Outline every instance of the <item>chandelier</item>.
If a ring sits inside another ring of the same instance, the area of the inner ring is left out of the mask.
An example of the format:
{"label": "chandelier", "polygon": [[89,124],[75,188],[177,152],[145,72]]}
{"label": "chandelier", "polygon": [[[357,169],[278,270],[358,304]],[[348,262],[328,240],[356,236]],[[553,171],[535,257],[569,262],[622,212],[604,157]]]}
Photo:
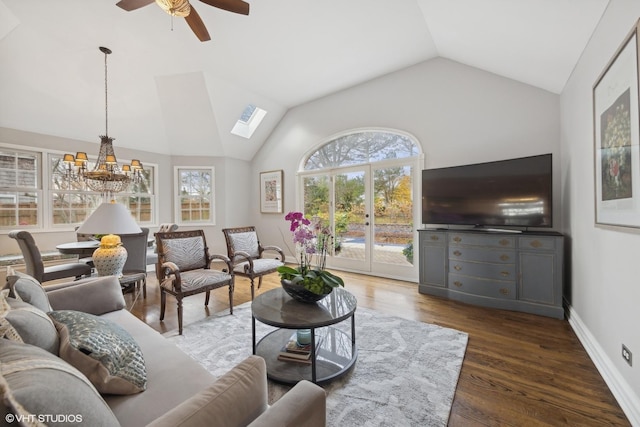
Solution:
{"label": "chandelier", "polygon": [[113,52],[107,47],[99,47],[100,51],[104,53],[105,69],[105,135],[100,135],[101,142],[98,157],[92,170],[87,170],[88,158],[86,152],[77,152],[75,156],[71,154],[64,154],[63,161],[66,167],[65,172],[66,179],[70,182],[74,181],[84,183],[90,190],[107,195],[124,191],[132,182],[137,183],[143,181],[143,165],[139,160],[135,159],[121,169],[117,162],[113,146],[113,138],[108,136],[108,101],[107,56]]}

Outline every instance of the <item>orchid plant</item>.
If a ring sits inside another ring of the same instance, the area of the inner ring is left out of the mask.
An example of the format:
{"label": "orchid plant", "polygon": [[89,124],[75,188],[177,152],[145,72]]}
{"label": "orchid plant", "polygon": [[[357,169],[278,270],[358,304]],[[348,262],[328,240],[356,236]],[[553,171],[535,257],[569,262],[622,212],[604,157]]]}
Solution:
{"label": "orchid plant", "polygon": [[[330,293],[333,287],[344,286],[344,280],[326,270],[326,259],[333,240],[333,237],[328,227],[324,227],[320,221],[313,223],[300,212],[289,212],[284,219],[290,222],[290,229],[296,249],[299,254],[298,268],[293,268],[289,266],[281,266],[277,270],[281,278],[303,286],[311,292],[320,295]],[[316,263],[312,263],[315,257]]]}

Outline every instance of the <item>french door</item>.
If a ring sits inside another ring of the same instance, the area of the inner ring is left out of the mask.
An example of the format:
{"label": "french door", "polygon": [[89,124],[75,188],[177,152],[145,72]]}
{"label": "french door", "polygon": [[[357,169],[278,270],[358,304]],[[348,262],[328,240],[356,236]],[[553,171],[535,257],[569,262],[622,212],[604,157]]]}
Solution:
{"label": "french door", "polygon": [[334,237],[333,251],[327,262],[329,267],[415,281],[417,273],[412,256],[415,230],[413,218],[417,214],[413,204],[415,165],[404,162],[385,162],[326,170],[319,172],[301,174],[303,209],[307,217],[321,222],[332,230]]}

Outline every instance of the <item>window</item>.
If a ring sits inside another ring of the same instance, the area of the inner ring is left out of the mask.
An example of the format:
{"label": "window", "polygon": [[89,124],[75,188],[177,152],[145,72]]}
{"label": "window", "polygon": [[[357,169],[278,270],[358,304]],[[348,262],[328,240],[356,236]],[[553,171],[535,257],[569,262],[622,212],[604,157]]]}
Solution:
{"label": "window", "polygon": [[40,184],[39,163],[40,155],[36,153],[0,148],[0,228],[35,227],[42,225],[39,213],[39,201],[41,197]]}
{"label": "window", "polygon": [[[69,173],[65,168],[61,154],[50,154],[49,160],[51,175],[49,193],[51,200],[50,222],[53,226],[66,225],[80,225],[103,201],[103,196],[99,193],[88,191],[83,183],[79,180],[69,179],[65,175]],[[131,184],[128,192],[117,193],[114,197],[116,201],[127,206],[136,222],[143,225],[155,224],[155,203],[153,179],[154,175],[154,166],[145,165],[143,172],[144,179],[140,182]],[[95,166],[89,161],[87,168],[91,169]]]}
{"label": "window", "polygon": [[248,139],[251,137],[264,118],[267,112],[264,110],[251,104],[249,104],[243,111],[240,117],[231,131],[231,133]]}
{"label": "window", "polygon": [[176,190],[175,217],[178,224],[189,225],[198,225],[203,224],[211,225],[215,224],[214,211],[214,168],[192,167],[175,167]]}
{"label": "window", "polygon": [[421,151],[415,142],[407,136],[396,133],[380,131],[368,131],[351,133],[337,138],[322,146],[308,157],[303,170],[317,170],[335,167],[341,167],[365,164],[385,160],[417,157]]}

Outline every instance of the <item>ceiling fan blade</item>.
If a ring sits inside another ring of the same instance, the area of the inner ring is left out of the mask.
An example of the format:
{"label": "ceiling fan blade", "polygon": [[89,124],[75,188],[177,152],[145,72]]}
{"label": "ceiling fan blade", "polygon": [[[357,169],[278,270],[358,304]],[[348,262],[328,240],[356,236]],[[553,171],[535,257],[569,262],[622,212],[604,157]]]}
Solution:
{"label": "ceiling fan blade", "polygon": [[201,42],[207,41],[211,39],[209,34],[201,18],[192,5],[189,15],[185,17],[185,19],[192,30]]}
{"label": "ceiling fan blade", "polygon": [[154,2],[154,0],[122,0],[115,4],[121,8],[127,11],[130,11],[135,10],[148,5]]}
{"label": "ceiling fan blade", "polygon": [[199,0],[204,3],[214,7],[218,8],[232,12],[245,15],[249,15],[249,11],[250,5],[244,1],[240,0]]}

